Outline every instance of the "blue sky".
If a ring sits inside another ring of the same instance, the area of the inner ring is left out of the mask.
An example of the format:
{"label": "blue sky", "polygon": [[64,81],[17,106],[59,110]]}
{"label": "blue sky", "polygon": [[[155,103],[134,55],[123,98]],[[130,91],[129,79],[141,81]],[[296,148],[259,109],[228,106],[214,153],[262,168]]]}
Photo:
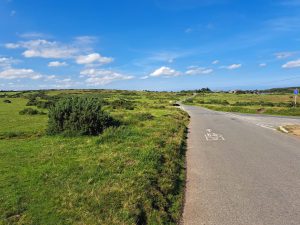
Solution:
{"label": "blue sky", "polygon": [[226,89],[248,89],[293,86],[300,85],[300,0],[254,0],[250,1],[232,0],[111,0],[104,1],[80,0],[50,0],[37,1],[31,0],[0,0],[0,89],[7,90],[62,88],[104,88],[146,90],[177,90],[209,87],[215,90]]}

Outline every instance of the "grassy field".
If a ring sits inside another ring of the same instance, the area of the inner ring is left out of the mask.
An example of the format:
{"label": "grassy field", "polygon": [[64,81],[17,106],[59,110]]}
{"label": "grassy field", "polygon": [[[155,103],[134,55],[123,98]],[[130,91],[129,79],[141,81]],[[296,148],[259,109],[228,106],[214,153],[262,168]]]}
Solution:
{"label": "grassy field", "polygon": [[[176,224],[180,217],[183,197],[185,145],[186,127],[188,120],[187,114],[172,106],[169,102],[177,100],[182,96],[175,93],[135,92],[95,90],[86,91],[78,90],[68,91],[48,91],[43,94],[51,96],[74,95],[84,95],[101,97],[108,102],[105,110],[122,122],[122,126],[106,129],[100,136],[90,136],[68,137],[60,135],[52,136],[47,136],[45,131],[48,119],[46,115],[20,115],[19,112],[25,108],[37,108],[34,106],[26,106],[30,93],[22,93],[17,96],[10,92],[8,97],[0,98],[0,224],[172,224]],[[120,99],[127,102],[127,107],[117,103]],[[9,99],[13,103],[3,103],[4,99]],[[37,109],[46,113],[47,109]]]}
{"label": "grassy field", "polygon": [[258,114],[285,115],[292,116],[300,116],[300,101],[298,107],[293,107],[293,95],[289,94],[241,94],[219,93],[200,93],[195,96],[187,96],[187,98],[184,102],[185,104],[196,105],[202,106],[213,110],[231,112],[249,113]]}

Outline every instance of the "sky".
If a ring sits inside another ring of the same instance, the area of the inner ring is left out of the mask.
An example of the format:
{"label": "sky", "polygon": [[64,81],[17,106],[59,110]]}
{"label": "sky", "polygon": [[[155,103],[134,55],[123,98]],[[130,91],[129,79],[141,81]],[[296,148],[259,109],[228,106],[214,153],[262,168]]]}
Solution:
{"label": "sky", "polygon": [[75,88],[100,89],[157,90],[175,91],[208,87],[214,90],[249,89],[296,86],[300,86],[300,0],[134,0],[42,0],[0,0],[0,90],[56,89]]}

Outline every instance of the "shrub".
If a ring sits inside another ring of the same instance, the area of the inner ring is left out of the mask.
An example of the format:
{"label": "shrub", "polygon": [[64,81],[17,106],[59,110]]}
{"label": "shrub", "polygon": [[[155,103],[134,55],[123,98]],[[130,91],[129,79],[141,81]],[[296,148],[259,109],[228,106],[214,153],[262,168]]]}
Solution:
{"label": "shrub", "polygon": [[184,101],[186,103],[193,103],[193,98],[189,98]]}
{"label": "shrub", "polygon": [[229,105],[230,103],[226,100],[211,99],[211,101],[210,99],[207,103],[206,101],[205,104],[210,104],[225,105]]}
{"label": "shrub", "polygon": [[11,101],[7,99],[2,102],[6,103],[11,103]]}
{"label": "shrub", "polygon": [[38,110],[30,108],[26,108],[22,110],[18,113],[21,115],[36,115],[41,114]]}
{"label": "shrub", "polygon": [[110,126],[117,126],[119,123],[103,111],[103,102],[100,98],[78,97],[68,97],[60,100],[53,106],[49,110],[49,114],[48,128],[47,130],[48,134],[57,134],[62,133],[74,135],[96,135],[102,133],[104,129]]}
{"label": "shrub", "polygon": [[154,116],[150,113],[137,113],[135,116],[138,120],[143,121],[150,120],[154,119]]}
{"label": "shrub", "polygon": [[36,104],[37,107],[40,108],[47,109],[54,105],[54,102],[52,101],[37,101]]}
{"label": "shrub", "polygon": [[134,110],[134,104],[132,102],[125,99],[116,99],[118,100],[114,100],[111,104],[114,109],[123,108],[127,110]]}
{"label": "shrub", "polygon": [[34,98],[35,99],[29,99],[29,100],[26,105],[27,106],[36,106],[37,102],[38,101]]}

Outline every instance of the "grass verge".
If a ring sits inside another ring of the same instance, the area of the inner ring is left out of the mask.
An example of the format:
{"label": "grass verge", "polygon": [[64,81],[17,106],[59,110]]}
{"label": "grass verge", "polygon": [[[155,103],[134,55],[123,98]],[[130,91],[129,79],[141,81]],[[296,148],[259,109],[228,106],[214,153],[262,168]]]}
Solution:
{"label": "grass verge", "polygon": [[[3,138],[0,141],[0,224],[176,224],[180,217],[183,198],[183,190],[185,178],[184,169],[186,128],[188,121],[187,114],[173,107],[169,106],[169,102],[177,99],[176,94],[164,93],[90,91],[93,93],[78,91],[78,95],[87,94],[106,96],[108,102],[118,99],[125,99],[134,101],[135,105],[134,109],[116,108],[112,107],[108,104],[106,110],[122,122],[122,126],[115,128],[108,128],[100,136],[65,137],[61,135],[47,136],[44,131],[47,123],[47,115],[19,115],[19,111],[25,107],[27,101],[22,97],[13,99],[12,103],[4,105],[0,115],[0,119],[3,125],[0,129]],[[67,91],[55,91],[55,94],[67,94]],[[54,95],[52,92],[47,94]]]}

